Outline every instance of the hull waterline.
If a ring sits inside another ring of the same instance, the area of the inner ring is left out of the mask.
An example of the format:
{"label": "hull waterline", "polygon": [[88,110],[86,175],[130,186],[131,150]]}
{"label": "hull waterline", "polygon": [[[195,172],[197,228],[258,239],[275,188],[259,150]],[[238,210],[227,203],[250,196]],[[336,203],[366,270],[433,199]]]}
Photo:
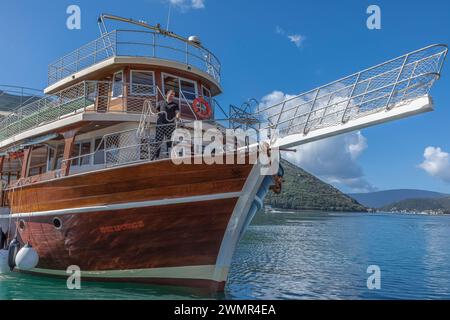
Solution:
{"label": "hull waterline", "polygon": [[147,163],[90,173],[58,180],[40,183],[15,190],[12,199],[13,214],[11,218],[17,228],[22,244],[29,242],[38,252],[40,259],[37,267],[30,273],[60,277],[68,277],[66,271],[69,266],[80,267],[82,278],[89,281],[133,282],[199,288],[215,292],[224,290],[233,254],[239,240],[261,203],[258,194],[265,177],[260,175],[259,165],[196,165],[176,166],[169,161]]}

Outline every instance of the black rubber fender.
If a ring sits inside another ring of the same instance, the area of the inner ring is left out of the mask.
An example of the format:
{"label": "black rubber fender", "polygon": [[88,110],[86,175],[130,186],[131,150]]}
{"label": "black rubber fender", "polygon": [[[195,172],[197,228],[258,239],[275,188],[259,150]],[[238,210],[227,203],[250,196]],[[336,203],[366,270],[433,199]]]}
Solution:
{"label": "black rubber fender", "polygon": [[13,270],[16,265],[15,260],[17,254],[20,248],[20,244],[18,240],[15,237],[11,242],[8,247],[8,264],[9,266],[11,271]]}
{"label": "black rubber fender", "polygon": [[6,235],[0,227],[0,249],[4,249],[6,245],[7,240],[7,236]]}

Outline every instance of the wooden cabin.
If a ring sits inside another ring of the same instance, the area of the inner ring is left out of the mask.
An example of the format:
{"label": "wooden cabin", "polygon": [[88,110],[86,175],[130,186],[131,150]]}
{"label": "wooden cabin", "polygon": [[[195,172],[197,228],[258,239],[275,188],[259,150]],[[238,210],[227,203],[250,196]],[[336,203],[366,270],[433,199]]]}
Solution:
{"label": "wooden cabin", "polygon": [[[144,102],[149,103],[154,107],[170,89],[175,91],[175,101],[179,104],[182,119],[186,121],[198,119],[191,105],[197,97],[203,97],[213,110],[210,119],[214,119],[215,97],[222,92],[220,84],[220,62],[210,51],[203,47],[197,37],[184,38],[156,27],[143,30],[115,30],[108,33],[50,64],[48,72],[48,86],[44,90],[45,96],[21,106],[2,119],[0,125],[0,169],[3,181],[2,206],[8,206],[3,190],[15,186],[21,186],[62,177],[72,174],[106,168],[104,136],[116,132],[122,132],[136,128],[142,119]],[[155,123],[157,116],[151,115],[150,123]],[[141,145],[142,141],[133,141],[134,145]]]}

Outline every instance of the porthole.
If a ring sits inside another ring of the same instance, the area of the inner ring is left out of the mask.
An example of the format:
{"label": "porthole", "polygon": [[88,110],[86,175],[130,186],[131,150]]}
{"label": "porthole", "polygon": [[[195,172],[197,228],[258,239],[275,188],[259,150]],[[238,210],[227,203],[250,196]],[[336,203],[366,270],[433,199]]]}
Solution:
{"label": "porthole", "polygon": [[23,231],[25,228],[25,221],[24,220],[20,220],[19,223],[19,229]]}
{"label": "porthole", "polygon": [[58,218],[54,218],[52,222],[53,222],[53,227],[54,225],[55,229],[59,229],[58,230],[62,228],[62,221]]}

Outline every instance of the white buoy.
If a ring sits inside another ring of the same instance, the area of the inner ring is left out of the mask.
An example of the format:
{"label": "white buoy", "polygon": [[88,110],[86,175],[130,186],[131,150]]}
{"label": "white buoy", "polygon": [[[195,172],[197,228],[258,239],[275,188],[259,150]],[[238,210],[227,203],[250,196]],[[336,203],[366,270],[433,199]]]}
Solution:
{"label": "white buoy", "polygon": [[8,250],[1,249],[0,252],[0,274],[10,273],[10,268],[8,262]]}
{"label": "white buoy", "polygon": [[22,270],[30,270],[36,267],[39,261],[39,257],[36,251],[36,250],[33,249],[31,245],[27,244],[21,249],[20,249],[16,256],[15,262],[17,267]]}

